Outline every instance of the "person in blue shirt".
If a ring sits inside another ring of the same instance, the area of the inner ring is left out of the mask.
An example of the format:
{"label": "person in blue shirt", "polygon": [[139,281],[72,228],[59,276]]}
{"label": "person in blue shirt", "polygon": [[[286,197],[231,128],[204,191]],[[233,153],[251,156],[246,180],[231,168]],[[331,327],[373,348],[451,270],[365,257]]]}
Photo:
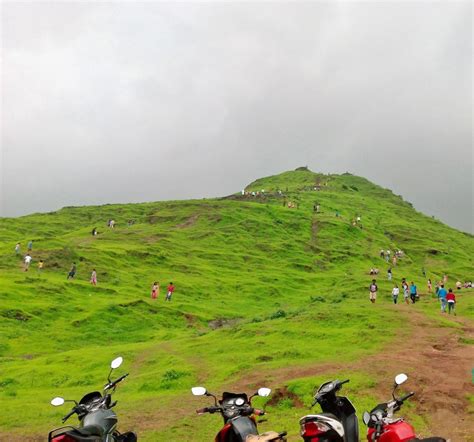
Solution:
{"label": "person in blue shirt", "polygon": [[441,311],[442,313],[446,313],[447,302],[446,295],[447,297],[447,292],[442,283],[437,294],[439,301],[440,299],[441,305]]}
{"label": "person in blue shirt", "polygon": [[413,304],[416,302],[417,294],[417,288],[413,281],[412,280],[410,287],[410,298]]}

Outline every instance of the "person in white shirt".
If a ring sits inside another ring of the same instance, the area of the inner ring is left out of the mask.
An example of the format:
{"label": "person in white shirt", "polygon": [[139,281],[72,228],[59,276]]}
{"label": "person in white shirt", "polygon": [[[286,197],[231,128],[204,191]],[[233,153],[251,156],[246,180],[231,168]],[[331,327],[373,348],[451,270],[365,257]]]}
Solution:
{"label": "person in white shirt", "polygon": [[398,287],[399,286],[395,284],[394,288],[392,290],[392,296],[394,304],[397,304],[398,297],[400,292]]}
{"label": "person in white shirt", "polygon": [[32,259],[32,258],[28,253],[24,258],[24,270],[25,272],[28,271],[30,263],[31,263]]}

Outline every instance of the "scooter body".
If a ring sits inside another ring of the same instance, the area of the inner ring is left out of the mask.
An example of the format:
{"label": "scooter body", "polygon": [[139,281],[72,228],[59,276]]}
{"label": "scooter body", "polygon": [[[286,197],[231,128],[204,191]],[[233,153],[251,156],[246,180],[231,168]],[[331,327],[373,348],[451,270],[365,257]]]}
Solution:
{"label": "scooter body", "polygon": [[349,380],[341,381],[335,380],[321,385],[315,394],[313,406],[317,403],[321,406],[323,413],[305,416],[300,419],[300,434],[305,442],[359,442],[359,432],[356,411],[353,405],[347,397],[335,395],[341,388],[343,384],[349,382]]}

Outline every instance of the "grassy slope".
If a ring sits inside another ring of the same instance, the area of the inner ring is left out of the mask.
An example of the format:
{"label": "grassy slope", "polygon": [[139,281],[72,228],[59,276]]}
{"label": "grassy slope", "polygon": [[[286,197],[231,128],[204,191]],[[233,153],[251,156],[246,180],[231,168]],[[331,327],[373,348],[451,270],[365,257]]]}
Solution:
{"label": "grassy slope", "polygon": [[[192,410],[206,401],[190,398],[189,387],[199,382],[216,391],[257,371],[266,372],[282,367],[352,360],[378,351],[404,327],[404,315],[390,307],[390,285],[385,279],[386,264],[378,257],[379,248],[402,249],[408,255],[394,270],[395,281],[404,276],[426,288],[420,269],[424,266],[433,280],[448,272],[450,280],[471,278],[473,237],[455,230],[417,212],[402,199],[364,179],[349,175],[325,176],[302,170],[261,179],[248,186],[249,191],[265,189],[267,196],[122,205],[62,209],[54,213],[0,220],[0,387],[0,428],[19,434],[45,434],[67,409],[55,410],[49,404],[50,397],[60,394],[74,399],[102,384],[109,360],[119,353],[127,360],[123,368],[132,374],[116,396],[122,424],[140,429],[140,440],[179,440],[183,430],[200,430],[194,440],[209,440],[220,423],[214,415],[195,420]],[[272,421],[295,432],[300,409],[289,409],[287,401],[272,408]],[[376,315],[367,300],[368,268],[379,266],[381,295]],[[12,251],[17,240],[24,246],[29,239],[34,239],[33,268],[29,273],[21,272],[21,261]],[[361,408],[370,405],[370,379],[359,373],[353,373],[352,391],[366,391],[356,402]],[[307,403],[314,383],[322,379],[299,379],[289,386]],[[177,286],[173,303],[163,304],[163,291],[171,279]],[[151,302],[148,290],[155,279],[163,286],[160,300]],[[79,264],[76,281],[66,281],[66,273],[73,260]],[[154,422],[154,414],[164,416],[167,406],[179,411],[167,421]],[[93,266],[98,270],[99,287],[91,287],[87,281]],[[473,317],[474,305],[470,301],[459,307],[459,313]],[[362,216],[363,229],[351,227],[350,221],[357,213]],[[217,319],[229,320],[228,325],[214,330],[208,324]],[[36,274],[35,263],[44,258],[47,267],[42,275]],[[113,231],[104,227],[107,218],[114,218],[119,226]],[[298,210],[283,207],[284,200],[298,202]],[[321,203],[322,214],[314,215],[312,209],[315,200]],[[89,233],[95,225],[102,233],[94,239]],[[136,220],[132,227],[125,226],[128,219]],[[322,186],[320,191],[311,190],[316,183]],[[276,189],[284,190],[285,197],[278,196]]]}

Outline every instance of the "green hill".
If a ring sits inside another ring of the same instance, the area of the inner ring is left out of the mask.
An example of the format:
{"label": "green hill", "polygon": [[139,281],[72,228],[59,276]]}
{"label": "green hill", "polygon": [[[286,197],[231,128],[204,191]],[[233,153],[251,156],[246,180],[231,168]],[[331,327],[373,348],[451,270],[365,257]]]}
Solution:
{"label": "green hill", "polygon": [[[136,429],[142,441],[188,440],[186,434],[194,433],[192,440],[210,440],[221,423],[217,416],[194,417],[194,409],[205,405],[205,400],[193,398],[188,389],[197,383],[217,392],[235,385],[250,391],[263,382],[288,392],[280,401],[270,401],[268,428],[289,430],[297,441],[298,417],[308,412],[297,403],[309,404],[314,384],[335,374],[353,379],[348,390],[360,409],[373,405],[377,395],[372,389],[380,380],[377,374],[354,363],[380,352],[396,340],[411,333],[409,315],[416,312],[439,326],[455,329],[463,337],[459,321],[474,317],[473,293],[462,292],[458,319],[439,317],[437,304],[427,294],[416,306],[392,306],[390,295],[392,284],[386,280],[387,263],[379,257],[380,249],[403,250],[404,256],[393,269],[395,282],[404,277],[417,283],[422,293],[426,293],[426,280],[421,273],[423,266],[433,282],[448,273],[449,281],[473,279],[473,236],[460,232],[414,210],[410,204],[391,192],[353,175],[322,175],[303,168],[255,181],[246,187],[247,194],[236,194],[224,198],[90,207],[68,207],[55,212],[0,220],[0,408],[0,440],[13,440],[14,435],[25,435],[31,440],[44,440],[47,431],[58,425],[67,408],[55,409],[48,402],[56,394],[75,399],[104,383],[110,359],[120,354],[126,359],[123,368],[131,375],[116,393],[121,430]],[[28,273],[22,270],[22,255],[15,255],[14,246],[19,241],[24,254],[28,240],[33,240],[33,263]],[[375,305],[368,303],[369,268],[378,267],[379,299]],[[171,280],[177,287],[171,303],[164,303],[165,288]],[[149,299],[152,281],[160,281],[161,291],[158,300]],[[425,429],[431,425],[428,411],[412,422]],[[78,264],[75,280],[65,280],[72,262]],[[98,287],[91,286],[88,279],[93,268],[98,272]],[[46,263],[42,274],[35,268],[41,258]],[[117,221],[114,230],[106,226],[108,218]],[[320,204],[320,213],[314,213],[314,204]],[[470,338],[465,337],[463,345],[469,346]],[[90,235],[95,226],[100,234]],[[361,222],[352,225],[358,215]]]}

